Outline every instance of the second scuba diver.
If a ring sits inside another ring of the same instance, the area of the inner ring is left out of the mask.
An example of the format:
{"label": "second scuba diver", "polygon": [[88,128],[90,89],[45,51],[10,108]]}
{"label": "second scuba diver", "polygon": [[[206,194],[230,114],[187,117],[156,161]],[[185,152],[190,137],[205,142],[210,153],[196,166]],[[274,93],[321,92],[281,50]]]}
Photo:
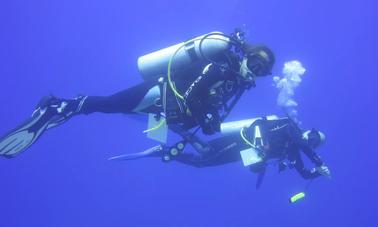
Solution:
{"label": "second scuba diver", "polygon": [[242,32],[237,30],[230,36],[219,33],[211,33],[165,49],[144,56],[138,59],[138,67],[145,81],[138,85],[110,96],[103,97],[95,96],[79,96],[74,99],[66,99],[49,96],[42,98],[30,118],[18,127],[0,139],[0,155],[9,158],[14,157],[32,145],[46,130],[64,123],[72,117],[79,114],[90,114],[96,112],[133,114],[146,113],[153,114],[157,120],[163,119],[170,129],[174,127],[176,131],[185,132],[199,126],[205,134],[210,135],[220,131],[220,126],[245,90],[255,86],[255,78],[271,74],[271,70],[275,60],[272,52],[267,46],[251,45],[247,44],[244,40]]}
{"label": "second scuba diver", "polygon": [[[298,173],[305,179],[313,179],[320,176],[330,177],[331,174],[329,169],[315,151],[325,140],[325,135],[321,132],[315,129],[305,131],[299,128],[297,124],[291,119],[287,117],[281,118],[274,116],[264,117],[236,122],[222,123],[222,136],[207,142],[201,141],[198,137],[182,133],[184,140],[170,147],[164,145],[160,145],[139,153],[122,155],[111,158],[111,160],[129,160],[147,157],[158,157],[166,161],[174,160],[195,167],[204,167],[217,166],[238,161],[242,161],[244,165],[249,167],[251,171],[258,174],[258,178],[256,186],[258,189],[262,182],[267,166],[273,162],[277,164],[280,172],[288,168],[295,168]],[[316,166],[311,169],[306,168],[302,159],[301,152]],[[185,150],[187,143],[191,144],[194,150]]]}

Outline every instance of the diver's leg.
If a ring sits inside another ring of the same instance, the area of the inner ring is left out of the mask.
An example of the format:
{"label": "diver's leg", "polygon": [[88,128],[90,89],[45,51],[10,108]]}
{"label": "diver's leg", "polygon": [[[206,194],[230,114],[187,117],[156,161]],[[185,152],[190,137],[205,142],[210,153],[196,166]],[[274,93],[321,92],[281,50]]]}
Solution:
{"label": "diver's leg", "polygon": [[190,132],[182,128],[181,126],[177,125],[171,125],[170,127],[170,131],[171,130],[179,135],[186,141],[192,145],[195,150],[199,153],[203,153],[210,152],[211,150],[211,148],[208,143],[200,139],[199,137],[195,136],[195,133]]}
{"label": "diver's leg", "polygon": [[159,98],[159,87],[154,88],[155,83],[146,82],[110,96],[105,97],[93,96],[80,96],[74,99],[62,99],[51,96],[44,97],[37,106],[31,117],[18,127],[4,136],[0,138],[0,156],[13,157],[30,147],[47,129],[57,126],[65,122],[73,116],[80,114],[89,114],[94,112],[113,113],[131,113],[147,111],[155,111],[147,109],[154,103],[155,99]]}
{"label": "diver's leg", "polygon": [[174,160],[183,164],[199,168],[207,166],[206,159],[203,154],[197,154],[190,152],[180,153],[176,158],[175,156]]}
{"label": "diver's leg", "polygon": [[206,167],[223,165],[229,163],[240,161],[240,152],[243,148],[243,145],[240,141],[240,136],[236,136],[225,136],[211,140],[207,144],[207,149],[205,153],[202,148],[198,149],[195,142],[189,140],[188,142],[192,145],[195,151],[185,151],[174,157],[174,160],[184,164],[189,165],[196,167]]}
{"label": "diver's leg", "polygon": [[88,96],[82,106],[80,113],[86,114],[90,114],[95,112],[108,113],[119,113],[130,114],[134,113],[150,111],[154,111],[157,107],[157,103],[160,97],[160,89],[158,85],[154,82],[145,82],[117,93],[109,96]]}
{"label": "diver's leg", "polygon": [[186,165],[188,165],[199,168],[215,166],[218,166],[238,161],[240,161],[240,155],[238,151],[234,152],[230,151],[232,152],[216,152],[211,154],[207,154],[187,153],[182,153],[176,156],[173,160],[177,161]]}

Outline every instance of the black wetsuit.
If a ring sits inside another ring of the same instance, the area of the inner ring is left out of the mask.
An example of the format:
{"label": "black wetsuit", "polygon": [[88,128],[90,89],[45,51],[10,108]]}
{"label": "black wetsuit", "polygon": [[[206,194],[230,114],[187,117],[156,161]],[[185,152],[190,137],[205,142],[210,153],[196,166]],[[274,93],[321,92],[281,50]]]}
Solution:
{"label": "black wetsuit", "polygon": [[[254,126],[260,126],[262,136],[266,149],[261,149],[265,161],[273,159],[276,159],[281,161],[288,160],[290,167],[294,167],[303,178],[308,179],[320,176],[318,172],[305,168],[301,155],[301,150],[317,167],[324,164],[318,155],[314,151],[302,137],[302,132],[293,121],[288,118],[282,118],[275,120],[269,120],[263,119],[255,121],[245,132],[246,135],[251,135],[248,137],[254,137]],[[193,152],[180,154],[176,159],[177,161],[197,167],[201,167],[216,166],[237,161],[241,161],[240,151],[249,147],[237,132],[233,135],[222,137],[209,142],[210,151],[205,153]]]}
{"label": "black wetsuit", "polygon": [[[183,94],[184,98],[183,104],[186,108],[180,123],[183,123],[183,128],[189,129],[199,125],[205,134],[212,134],[220,130],[221,117],[220,113],[227,103],[237,92],[239,88],[237,76],[235,72],[239,70],[240,65],[237,57],[230,52],[227,56],[227,60],[218,59],[223,64],[219,65],[210,64],[208,65],[199,65],[189,70],[179,72],[186,75],[181,75],[176,82],[177,89]],[[80,113],[89,114],[96,112],[133,114],[135,109],[143,100],[148,91],[160,83],[156,82],[145,82],[110,96],[88,96],[83,104]],[[163,108],[152,107],[142,111],[148,113],[159,113],[164,111]],[[173,95],[172,90],[166,90]]]}
{"label": "black wetsuit", "polygon": [[240,91],[245,89],[240,83],[238,75],[236,72],[240,67],[237,60],[232,62],[219,65],[210,64],[206,66],[200,76],[189,86],[184,95],[185,105],[190,113],[194,117],[195,125],[200,125],[204,133],[210,135],[220,131],[220,123],[224,120],[222,115],[225,114],[227,106],[230,100],[236,96]]}
{"label": "black wetsuit", "polygon": [[81,113],[85,114],[89,114],[97,112],[106,113],[113,113],[136,114],[133,111],[143,99],[149,90],[158,83],[152,82],[144,82],[140,84],[109,96],[88,96],[83,105],[81,109]]}

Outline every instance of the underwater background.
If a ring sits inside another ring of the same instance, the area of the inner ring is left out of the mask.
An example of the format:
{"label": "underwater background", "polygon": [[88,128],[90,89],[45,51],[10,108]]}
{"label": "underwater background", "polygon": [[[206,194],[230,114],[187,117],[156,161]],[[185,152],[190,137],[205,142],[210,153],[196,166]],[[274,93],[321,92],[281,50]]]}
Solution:
{"label": "underwater background", "polygon": [[[106,159],[115,155],[142,151],[157,144],[142,133],[148,124],[123,115],[96,114],[76,117],[60,127],[49,131],[26,152],[14,159],[0,159],[0,227],[31,226],[47,227],[124,226],[215,226],[219,227],[248,226],[378,226],[377,215],[378,204],[377,149],[377,103],[378,2],[373,0],[326,1],[280,0],[204,0],[114,1],[82,0],[50,1],[45,0],[2,0],[0,4],[0,134],[4,134],[28,117],[41,97],[51,93],[59,97],[73,97],[78,94],[108,95],[142,82],[137,67],[137,57],[211,31],[233,32],[234,28],[244,26],[249,33],[248,40],[253,43],[263,43],[272,48],[277,58],[273,75],[280,75],[284,62],[299,59],[307,70],[295,95],[298,104],[299,118],[305,128],[316,128],[327,133],[327,142],[318,151],[332,172],[332,179],[317,178],[308,190],[306,198],[294,204],[288,203],[288,198],[304,189],[306,183],[293,169],[279,174],[276,167],[270,167],[261,189],[255,190],[256,177],[240,162],[218,167],[199,169],[173,162],[164,163],[157,159],[144,159],[127,162],[111,162]],[[228,119],[235,120],[270,114],[283,114],[276,104],[278,92],[272,85],[272,76],[257,81],[257,87],[245,94]]]}

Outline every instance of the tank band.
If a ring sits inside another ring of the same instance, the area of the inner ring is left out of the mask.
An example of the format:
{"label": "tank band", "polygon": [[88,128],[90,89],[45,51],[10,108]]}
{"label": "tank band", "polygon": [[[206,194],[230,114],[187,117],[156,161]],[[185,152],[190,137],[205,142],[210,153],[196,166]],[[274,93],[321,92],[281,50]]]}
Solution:
{"label": "tank band", "polygon": [[190,42],[185,45],[185,50],[188,54],[191,60],[194,61],[198,60],[199,58],[196,52],[195,47],[195,42]]}

